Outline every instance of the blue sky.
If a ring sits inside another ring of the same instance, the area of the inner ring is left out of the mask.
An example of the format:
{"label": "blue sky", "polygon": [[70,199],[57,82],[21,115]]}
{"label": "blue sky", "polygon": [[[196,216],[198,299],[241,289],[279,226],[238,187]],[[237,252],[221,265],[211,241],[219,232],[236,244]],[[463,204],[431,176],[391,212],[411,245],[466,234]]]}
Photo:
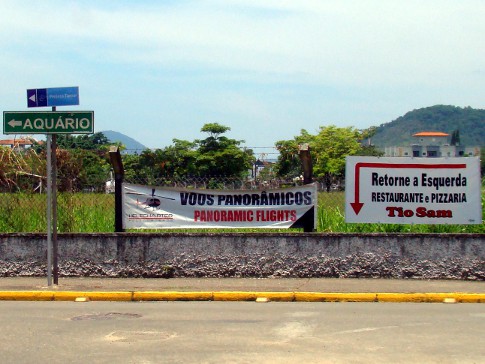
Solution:
{"label": "blue sky", "polygon": [[151,148],[166,147],[175,138],[189,140],[206,137],[199,131],[205,123],[216,122],[230,127],[229,137],[246,141],[245,145],[253,147],[272,146],[277,140],[292,139],[303,128],[315,134],[322,125],[352,126],[361,129],[386,123],[414,109],[439,104],[485,108],[485,21],[485,0],[416,0],[398,1],[345,0],[337,1],[295,0],[103,1],[44,0],[40,1],[0,0],[0,106],[3,111],[26,111],[26,88],[79,86],[80,105],[61,109],[95,110],[95,131],[113,130],[126,134]]}

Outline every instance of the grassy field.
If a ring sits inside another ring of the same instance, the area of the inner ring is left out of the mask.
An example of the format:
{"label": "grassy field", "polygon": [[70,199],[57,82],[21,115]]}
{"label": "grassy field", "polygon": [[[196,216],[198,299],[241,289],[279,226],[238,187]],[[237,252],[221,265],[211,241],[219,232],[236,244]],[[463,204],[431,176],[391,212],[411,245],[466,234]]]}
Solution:
{"label": "grassy field", "polygon": [[[317,232],[347,232],[388,233],[392,232],[407,233],[485,233],[485,226],[483,223],[479,225],[414,225],[392,224],[353,224],[345,223],[345,192],[328,193],[320,192],[318,202],[317,227]],[[485,191],[482,190],[482,222],[485,215]]]}
{"label": "grassy field", "polygon": [[[345,224],[344,206],[345,200],[344,192],[333,192],[329,193],[321,192],[318,197],[317,232],[375,232],[388,233],[392,232],[407,233],[485,233],[485,224],[475,225],[411,225],[389,224]],[[57,220],[58,232],[114,232],[114,195],[105,194],[83,193],[76,194],[60,193],[57,200],[58,207]],[[45,232],[47,224],[46,217],[46,196],[39,194],[28,194],[16,193],[14,194],[0,194],[0,232],[4,233],[21,232]],[[288,230],[260,229],[217,229],[209,232],[260,232],[264,231],[277,232],[289,232]],[[208,232],[208,230],[162,230],[173,232],[193,232],[197,231]],[[482,190],[482,216],[484,216],[485,196]],[[297,232],[301,230],[293,230]]]}
{"label": "grassy field", "polygon": [[[106,194],[77,193],[79,194],[59,193],[57,200],[57,222],[58,232],[114,232],[114,196]],[[0,194],[0,232],[45,232],[47,224],[46,215],[46,194],[29,194],[18,193],[14,194]]]}

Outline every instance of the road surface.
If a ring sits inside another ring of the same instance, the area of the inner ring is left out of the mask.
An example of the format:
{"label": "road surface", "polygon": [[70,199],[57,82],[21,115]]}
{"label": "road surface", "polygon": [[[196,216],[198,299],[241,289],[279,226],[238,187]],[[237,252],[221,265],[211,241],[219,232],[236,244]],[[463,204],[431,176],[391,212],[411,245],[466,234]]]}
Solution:
{"label": "road surface", "polygon": [[187,302],[0,302],[0,339],[2,362],[11,363],[265,363],[481,363],[485,355],[483,336],[485,325],[485,304],[373,303]]}

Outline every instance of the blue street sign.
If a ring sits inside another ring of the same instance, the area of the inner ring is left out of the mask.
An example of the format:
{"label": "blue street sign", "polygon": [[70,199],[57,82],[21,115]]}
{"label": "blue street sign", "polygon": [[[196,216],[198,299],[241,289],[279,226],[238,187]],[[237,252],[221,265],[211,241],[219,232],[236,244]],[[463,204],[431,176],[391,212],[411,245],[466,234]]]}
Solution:
{"label": "blue street sign", "polygon": [[62,87],[60,88],[29,89],[27,91],[27,106],[30,107],[61,106],[72,105],[79,105],[79,87]]}

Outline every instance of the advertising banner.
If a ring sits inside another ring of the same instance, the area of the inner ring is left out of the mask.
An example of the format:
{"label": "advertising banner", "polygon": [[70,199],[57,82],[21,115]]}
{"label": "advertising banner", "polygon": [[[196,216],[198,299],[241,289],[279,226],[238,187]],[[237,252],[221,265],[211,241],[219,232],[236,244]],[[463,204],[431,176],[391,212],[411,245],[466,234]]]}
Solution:
{"label": "advertising banner", "polygon": [[355,223],[429,224],[482,224],[481,196],[480,159],[475,157],[453,158],[410,158],[400,157],[388,158],[366,157],[347,157],[346,164],[346,222]]}
{"label": "advertising banner", "polygon": [[298,187],[264,191],[248,190],[223,190],[189,189],[145,186],[129,184],[123,184],[123,229],[159,229],[182,228],[302,228],[309,225],[315,226],[317,196],[316,185],[312,184]]}

